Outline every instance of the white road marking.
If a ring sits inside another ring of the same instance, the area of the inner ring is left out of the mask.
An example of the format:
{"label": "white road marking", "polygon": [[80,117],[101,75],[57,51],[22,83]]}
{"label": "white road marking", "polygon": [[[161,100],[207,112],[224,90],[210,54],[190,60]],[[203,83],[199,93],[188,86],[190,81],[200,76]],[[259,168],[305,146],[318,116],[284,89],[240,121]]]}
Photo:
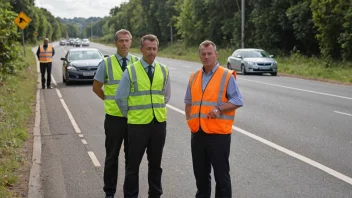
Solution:
{"label": "white road marking", "polygon": [[69,109],[68,108],[68,107],[65,102],[64,99],[60,99],[61,102],[64,108],[65,109],[68,116],[74,128],[76,133],[81,133],[81,131],[78,126]]}
{"label": "white road marking", "polygon": [[341,112],[337,111],[333,111],[336,113],[349,116],[352,116],[352,114]]}
{"label": "white road marking", "polygon": [[192,68],[190,66],[184,65],[180,65],[183,67],[188,68]]}
{"label": "white road marking", "polygon": [[84,137],[83,134],[78,134],[79,137],[83,138]]}
{"label": "white road marking", "polygon": [[99,167],[101,166],[99,162],[94,153],[95,152],[89,151],[88,150],[88,154],[92,161],[94,165],[94,166]]}
{"label": "white road marking", "polygon": [[81,139],[81,140],[84,145],[88,144],[86,140],[85,139]]}
{"label": "white road marking", "polygon": [[284,88],[291,89],[293,90],[306,92],[322,95],[334,97],[339,98],[345,99],[352,100],[352,98],[338,95],[331,94],[320,92],[308,90],[297,88],[285,86],[279,85],[268,83],[258,81],[254,80],[252,80],[241,78],[241,80],[249,81],[267,85],[279,87]]}
{"label": "white road marking", "polygon": [[60,92],[59,89],[55,88],[56,91],[59,98],[60,98],[61,100],[62,96]]}
{"label": "white road marking", "polygon": [[54,85],[55,85],[56,87],[57,83],[54,78],[53,75],[51,75],[51,79]]}
{"label": "white road marking", "polygon": [[177,68],[168,67],[169,70],[175,70]]}
{"label": "white road marking", "polygon": [[[256,140],[262,143],[280,151],[288,155],[304,162],[325,172],[331,175],[352,185],[352,178],[351,178],[336,171],[326,166],[297,153],[287,149],[274,143],[267,140],[251,133],[244,130],[238,127],[234,126],[231,127],[236,131]],[[183,110],[179,109],[178,108],[167,104],[167,107],[185,115],[185,113]]]}

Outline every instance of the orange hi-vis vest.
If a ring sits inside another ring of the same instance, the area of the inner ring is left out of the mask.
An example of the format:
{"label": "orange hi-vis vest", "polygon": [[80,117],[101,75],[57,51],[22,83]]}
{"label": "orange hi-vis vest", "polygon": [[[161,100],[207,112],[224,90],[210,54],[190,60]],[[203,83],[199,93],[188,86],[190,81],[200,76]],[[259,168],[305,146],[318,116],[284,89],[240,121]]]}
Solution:
{"label": "orange hi-vis vest", "polygon": [[202,90],[202,79],[203,73],[201,69],[191,75],[189,83],[190,83],[191,95],[192,99],[191,114],[189,120],[187,120],[190,130],[194,133],[198,132],[201,128],[205,133],[212,134],[232,134],[232,127],[234,120],[235,110],[231,111],[223,112],[216,118],[208,118],[207,116],[212,109],[220,106],[228,102],[228,98],[226,96],[227,88],[229,80],[233,74],[236,80],[236,72],[227,69],[221,66],[219,66],[205,88],[204,93]]}
{"label": "orange hi-vis vest", "polygon": [[42,44],[41,46],[40,44],[40,49],[39,60],[41,63],[45,63],[52,62],[52,55],[53,49],[51,45],[48,45],[45,51]]}

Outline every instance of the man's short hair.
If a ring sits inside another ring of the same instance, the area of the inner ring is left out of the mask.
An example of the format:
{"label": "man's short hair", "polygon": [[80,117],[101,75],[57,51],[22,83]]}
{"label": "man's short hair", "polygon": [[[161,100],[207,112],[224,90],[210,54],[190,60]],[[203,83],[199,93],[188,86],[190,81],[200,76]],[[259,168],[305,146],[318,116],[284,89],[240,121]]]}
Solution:
{"label": "man's short hair", "polygon": [[209,40],[206,40],[202,42],[199,46],[199,53],[202,46],[207,47],[210,45],[211,45],[215,48],[214,49],[216,53],[216,47],[215,43]]}
{"label": "man's short hair", "polygon": [[140,41],[140,46],[143,47],[145,39],[146,40],[148,40],[152,42],[155,41],[157,42],[157,46],[159,46],[159,41],[157,37],[158,36],[156,36],[152,34],[148,34],[144,36],[143,36]]}
{"label": "man's short hair", "polygon": [[128,30],[124,29],[122,29],[118,30],[115,34],[115,41],[119,40],[118,39],[118,35],[121,34],[128,34],[130,38],[131,39],[132,39],[132,35],[131,34]]}
{"label": "man's short hair", "polygon": [[47,38],[45,38],[44,41],[49,41],[49,39]]}

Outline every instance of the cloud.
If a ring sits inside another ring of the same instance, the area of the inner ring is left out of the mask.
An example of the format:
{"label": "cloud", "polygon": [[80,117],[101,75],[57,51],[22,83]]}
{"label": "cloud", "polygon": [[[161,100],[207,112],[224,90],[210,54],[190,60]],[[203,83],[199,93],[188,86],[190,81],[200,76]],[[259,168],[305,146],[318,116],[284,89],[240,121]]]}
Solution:
{"label": "cloud", "polygon": [[126,2],[126,0],[69,0],[36,0],[35,2],[36,6],[45,8],[51,12],[55,17],[68,18],[81,17],[85,18],[94,17],[101,17],[108,16],[110,9],[116,6],[123,2]]}

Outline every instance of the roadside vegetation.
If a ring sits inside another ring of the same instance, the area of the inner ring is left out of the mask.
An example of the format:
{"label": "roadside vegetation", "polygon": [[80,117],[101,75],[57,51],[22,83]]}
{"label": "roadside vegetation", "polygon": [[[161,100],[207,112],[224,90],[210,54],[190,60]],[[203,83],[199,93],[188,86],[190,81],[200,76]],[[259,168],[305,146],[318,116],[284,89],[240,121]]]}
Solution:
{"label": "roadside vegetation", "polygon": [[23,49],[20,43],[20,34],[17,28],[13,22],[18,13],[12,11],[12,6],[7,2],[0,0],[0,92],[0,197],[22,197],[27,194],[27,190],[30,162],[30,157],[28,160],[28,153],[31,153],[31,147],[28,143],[30,136],[29,130],[31,132],[30,124],[32,116],[34,112],[33,105],[35,100],[36,82],[37,77],[35,57],[30,47],[26,47],[26,57],[23,56]]}

